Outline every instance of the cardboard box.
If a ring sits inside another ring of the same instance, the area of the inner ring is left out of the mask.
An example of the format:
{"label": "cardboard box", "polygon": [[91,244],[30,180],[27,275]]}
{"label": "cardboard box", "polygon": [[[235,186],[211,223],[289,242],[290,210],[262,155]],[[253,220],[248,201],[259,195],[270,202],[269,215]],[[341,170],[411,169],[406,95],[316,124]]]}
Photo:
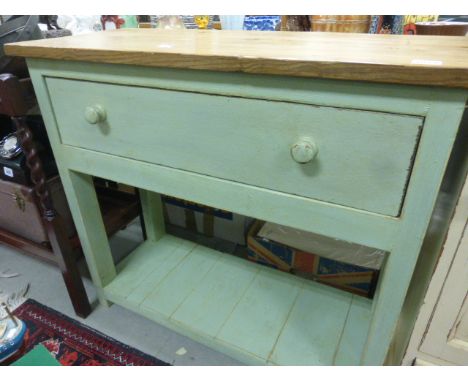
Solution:
{"label": "cardboard box", "polygon": [[167,196],[162,196],[165,213],[166,222],[186,229],[192,232],[200,233],[210,237],[219,238],[234,243],[242,245],[246,245],[246,232],[253,219],[227,211],[210,207],[180,199]]}
{"label": "cardboard box", "polygon": [[304,251],[282,243],[280,243],[258,235],[265,223],[261,221],[255,221],[249,230],[247,238],[248,252],[248,260],[302,277],[313,280],[366,297],[372,298],[374,294],[379,273],[378,269],[369,268],[326,257],[313,253]]}

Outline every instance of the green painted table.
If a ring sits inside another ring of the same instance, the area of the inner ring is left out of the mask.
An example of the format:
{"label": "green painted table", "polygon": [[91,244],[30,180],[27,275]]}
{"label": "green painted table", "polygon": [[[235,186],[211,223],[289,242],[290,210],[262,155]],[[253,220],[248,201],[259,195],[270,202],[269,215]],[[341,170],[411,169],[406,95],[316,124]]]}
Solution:
{"label": "green painted table", "polygon": [[[28,57],[28,65],[73,216],[101,304],[117,303],[249,364],[364,365],[384,364],[464,109],[467,95],[467,42],[463,37],[383,36],[319,33],[126,30],[6,45],[6,53]],[[164,233],[160,193],[388,251],[373,301],[256,265]],[[113,263],[91,177],[96,176],[139,187],[148,239],[117,266]]]}

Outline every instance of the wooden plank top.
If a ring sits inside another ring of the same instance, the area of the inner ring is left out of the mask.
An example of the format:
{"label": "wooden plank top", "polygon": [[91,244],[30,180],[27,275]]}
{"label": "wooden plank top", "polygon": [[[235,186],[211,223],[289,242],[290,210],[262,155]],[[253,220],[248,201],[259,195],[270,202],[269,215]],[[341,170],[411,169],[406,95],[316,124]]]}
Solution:
{"label": "wooden plank top", "polygon": [[124,29],[58,38],[22,42],[4,45],[7,55],[50,59],[192,69],[282,75],[392,83],[427,85],[468,88],[468,37],[391,35],[313,32],[270,32],[248,31]]}

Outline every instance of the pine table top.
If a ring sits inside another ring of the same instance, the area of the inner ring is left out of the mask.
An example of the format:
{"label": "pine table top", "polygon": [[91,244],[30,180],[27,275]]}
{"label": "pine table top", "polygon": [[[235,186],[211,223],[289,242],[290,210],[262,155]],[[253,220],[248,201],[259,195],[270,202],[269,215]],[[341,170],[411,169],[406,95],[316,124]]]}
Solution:
{"label": "pine table top", "polygon": [[178,68],[322,78],[392,83],[468,88],[468,38],[448,36],[427,36],[310,32],[284,32],[192,30],[122,29],[59,38],[20,42],[5,45],[5,51],[7,55],[48,59]]}

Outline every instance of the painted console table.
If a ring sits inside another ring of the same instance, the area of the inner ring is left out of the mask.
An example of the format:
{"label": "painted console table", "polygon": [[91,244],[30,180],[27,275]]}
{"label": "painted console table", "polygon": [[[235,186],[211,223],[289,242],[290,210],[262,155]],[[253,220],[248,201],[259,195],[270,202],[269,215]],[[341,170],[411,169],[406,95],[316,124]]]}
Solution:
{"label": "painted console table", "polygon": [[[101,303],[115,302],[249,364],[355,364],[376,365],[384,363],[466,103],[468,83],[468,39],[461,37],[402,36],[280,32],[122,30],[5,45],[6,54],[26,57],[78,232]],[[254,264],[165,234],[159,193],[389,251],[373,301]],[[93,175],[142,188],[142,205],[149,238],[122,262],[114,266],[91,179]]]}

